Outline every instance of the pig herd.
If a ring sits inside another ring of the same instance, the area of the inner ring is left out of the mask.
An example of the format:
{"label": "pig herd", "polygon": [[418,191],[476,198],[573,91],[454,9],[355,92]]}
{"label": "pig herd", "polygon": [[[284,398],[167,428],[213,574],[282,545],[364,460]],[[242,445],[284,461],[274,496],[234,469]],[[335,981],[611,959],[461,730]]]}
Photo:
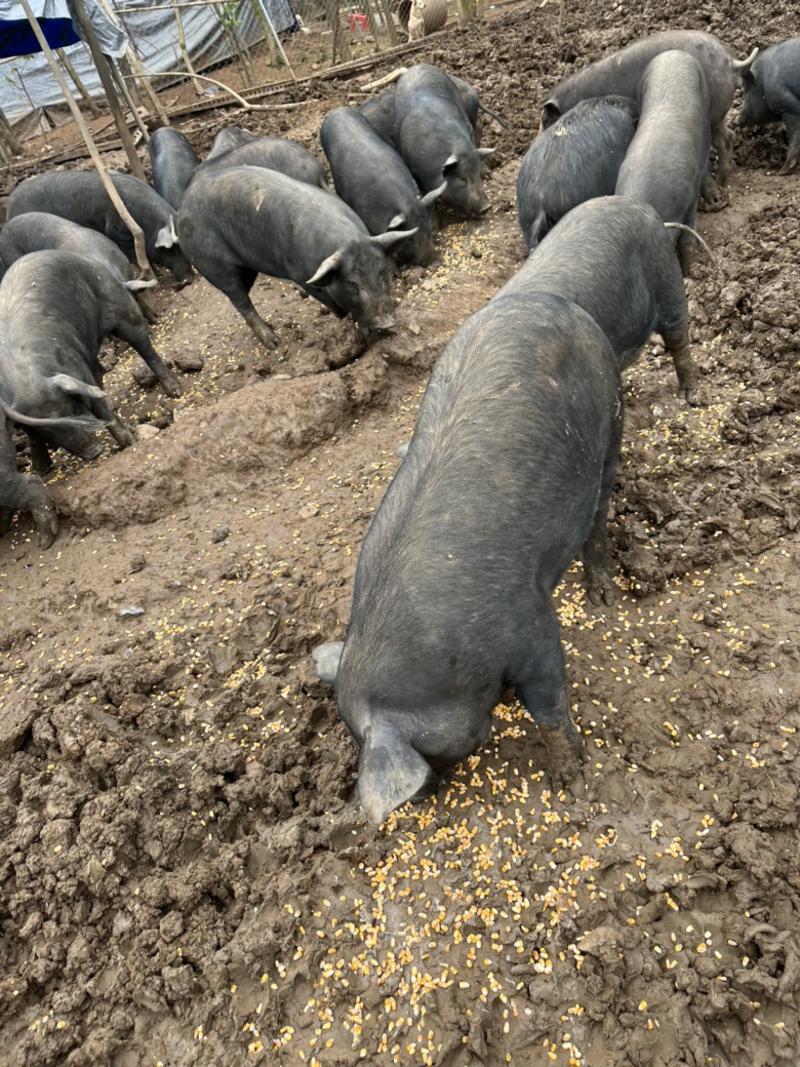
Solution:
{"label": "pig herd", "polygon": [[[522,162],[517,185],[518,214],[529,257],[493,300],[461,326],[434,368],[406,454],[366,534],[358,563],[348,638],[314,650],[318,676],[335,685],[341,714],[360,746],[359,793],[368,816],[378,824],[399,804],[435,789],[441,775],[489,735],[492,707],[513,689],[538,723],[557,785],[567,781],[578,765],[581,740],[570,719],[559,628],[551,593],[572,560],[581,554],[591,601],[610,601],[613,587],[605,524],[622,432],[621,374],[655,331],[672,355],[682,396],[694,403],[698,375],[690,353],[684,276],[691,268],[697,200],[719,208],[730,165],[732,136],[725,122],[738,80],[745,92],[740,124],[782,120],[788,133],[787,173],[800,163],[800,38],[772,46],[738,61],[710,34],[678,30],[648,37],[563,79],[543,106],[539,135]],[[489,210],[481,174],[490,149],[480,146],[479,99],[472,86],[425,63],[402,71],[392,84],[360,106],[329,112],[319,132],[335,192],[318,160],[299,144],[234,128],[222,129],[204,162],[173,127],[156,131],[150,141],[153,187],[125,174],[112,175],[117,191],[144,233],[149,259],[183,286],[196,270],[228,297],[263,346],[275,346],[274,332],[249,299],[258,273],[289,280],[340,317],[350,316],[368,339],[394,327],[393,262],[427,265],[432,261],[437,204],[474,218]],[[181,387],[150,341],[142,290],[153,284],[133,278],[133,242],[95,173],[57,171],[24,180],[10,195],[0,248],[0,526],[18,509],[30,510],[44,548],[57,535],[57,516],[39,476],[50,467],[49,447],[62,447],[87,460],[100,453],[96,432],[105,427],[123,448],[134,436],[113,412],[102,388],[101,342],[111,334],[134,346],[170,396]],[[19,473],[11,429],[23,429],[30,441],[33,476]]]}

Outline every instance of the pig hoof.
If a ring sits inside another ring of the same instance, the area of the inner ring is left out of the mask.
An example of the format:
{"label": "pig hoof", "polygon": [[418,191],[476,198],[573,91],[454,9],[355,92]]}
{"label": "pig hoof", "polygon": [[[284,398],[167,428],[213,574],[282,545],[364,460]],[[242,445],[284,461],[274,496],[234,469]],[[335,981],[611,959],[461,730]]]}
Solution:
{"label": "pig hoof", "polygon": [[592,604],[598,607],[602,605],[609,606],[613,605],[616,597],[616,590],[610,575],[592,575],[587,583],[587,594],[588,598]]}
{"label": "pig hoof", "polygon": [[92,461],[100,456],[102,452],[102,445],[99,443],[95,443],[84,450],[80,455],[81,458],[86,461]]}
{"label": "pig hoof", "polygon": [[689,386],[681,389],[681,395],[688,405],[694,407],[701,406],[698,390],[696,386]]}
{"label": "pig hoof", "polygon": [[40,549],[45,550],[51,547],[58,532],[58,517],[54,506],[49,503],[47,505],[36,509],[33,513],[33,518],[37,529]]}
{"label": "pig hoof", "polygon": [[568,730],[560,727],[552,728],[539,726],[540,734],[547,750],[549,767],[549,775],[553,789],[557,792],[567,787],[580,771],[580,767],[586,756],[582,740],[576,730],[570,725]]}
{"label": "pig hoof", "polygon": [[787,159],[784,165],[779,172],[779,175],[784,176],[792,174],[796,171],[800,162],[800,157],[796,158]]}
{"label": "pig hoof", "polygon": [[274,332],[270,326],[263,322],[250,323],[254,333],[262,345],[268,350],[274,350],[277,346],[277,341]]}
{"label": "pig hoof", "polygon": [[706,213],[714,213],[723,209],[728,205],[729,201],[726,195],[718,190],[715,193],[702,196],[699,203],[699,211]]}
{"label": "pig hoof", "polygon": [[165,375],[161,382],[162,387],[165,393],[172,398],[176,398],[181,396],[183,391],[179,382],[171,375]]}

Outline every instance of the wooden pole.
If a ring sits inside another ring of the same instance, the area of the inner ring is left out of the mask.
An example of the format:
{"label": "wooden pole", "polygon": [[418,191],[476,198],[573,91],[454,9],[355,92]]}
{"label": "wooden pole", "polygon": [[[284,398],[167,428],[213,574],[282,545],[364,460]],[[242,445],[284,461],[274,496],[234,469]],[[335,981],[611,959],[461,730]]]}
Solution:
{"label": "wooden pole", "polygon": [[118,132],[131,167],[132,173],[141,180],[145,180],[144,168],[137,154],[133,139],[123,114],[108,61],[102,51],[83,4],[83,0],[72,0],[72,9],[90,50],[104,89],[108,105],[114,117]]}
{"label": "wooden pole", "polygon": [[271,33],[272,38],[293,80],[297,82],[297,77],[290,63],[287,55],[274,24],[269,13],[265,0],[258,0],[261,11]]}
{"label": "wooden pole", "polygon": [[115,63],[111,62],[110,65],[114,79],[142,136],[145,144],[149,143],[150,137],[149,132],[143,122],[135,103],[123,78]]}
{"label": "wooden pole", "polygon": [[269,25],[262,8],[258,0],[250,0],[251,8],[261,23],[269,53],[269,65],[277,68],[280,64],[280,57],[275,45]]}
{"label": "wooden pole", "polygon": [[76,71],[70,59],[64,49],[59,49],[55,51],[61,62],[88,108],[92,115],[96,117],[100,115],[100,109]]}
{"label": "wooden pole", "polygon": [[134,242],[136,256],[142,278],[148,280],[154,277],[147,255],[145,239],[142,229],[131,215],[109,177],[87,124],[74,97],[71,92],[58,64],[56,57],[47,42],[37,18],[30,7],[29,0],[19,0],[54,77],[71,110],[102,183],[112,203],[130,232]]}
{"label": "wooden pole", "polygon": [[399,41],[397,30],[394,21],[390,0],[380,0],[381,6],[386,23],[390,46],[393,47],[397,45]]}
{"label": "wooden pole", "polygon": [[373,0],[364,0],[364,5],[369,27],[372,33],[374,40],[374,53],[381,51],[379,32],[379,24],[374,5]]}
{"label": "wooden pole", "polygon": [[[110,6],[109,0],[101,0],[102,5],[112,19],[118,13],[120,20],[128,35],[129,45],[126,55],[132,71],[136,76],[136,80],[142,88],[150,101],[151,108],[150,113],[151,117],[157,116],[163,126],[170,126],[170,120],[153,89],[137,50],[135,38],[124,18],[119,12],[113,12]],[[122,72],[127,75],[127,71]]]}
{"label": "wooden pole", "polygon": [[192,77],[196,94],[201,96],[202,92],[202,87],[199,83],[187,48],[184,29],[181,15],[177,3],[173,2],[172,7],[174,14],[178,42],[182,58],[187,71]]}
{"label": "wooden pole", "polygon": [[225,3],[211,7],[228,41],[234,57],[240,69],[246,87],[250,87],[253,83],[251,74],[248,70],[247,64],[234,30],[231,15],[231,9],[229,4]]}

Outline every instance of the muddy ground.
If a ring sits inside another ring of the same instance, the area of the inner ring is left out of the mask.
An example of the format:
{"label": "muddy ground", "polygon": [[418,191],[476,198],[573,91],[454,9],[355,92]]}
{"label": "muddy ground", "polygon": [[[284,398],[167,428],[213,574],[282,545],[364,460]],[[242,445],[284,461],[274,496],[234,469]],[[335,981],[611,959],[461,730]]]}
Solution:
{"label": "muddy ground", "polygon": [[[704,376],[699,408],[680,402],[670,361],[652,344],[626,378],[627,429],[610,524],[620,596],[611,609],[586,604],[577,565],[558,592],[574,710],[592,756],[568,793],[550,793],[535,728],[517,707],[498,708],[493,740],[459,769],[437,799],[395,813],[381,833],[368,828],[353,801],[356,752],[331,699],[306,666],[310,647],[344,632],[358,547],[409,435],[430,368],[450,333],[512,273],[523,255],[513,210],[514,175],[548,88],[568,66],[662,26],[710,27],[739,54],[795,31],[778,8],[678,3],[606,6],[571,4],[558,42],[555,4],[511,13],[472,30],[433,37],[426,56],[477,83],[486,101],[515,123],[512,135],[486,128],[483,143],[498,145],[488,217],[442,230],[436,268],[399,277],[400,332],[354,360],[355,333],[287,286],[261,279],[254,300],[280,331],[280,350],[264,354],[223,297],[202,281],[158,295],[157,347],[184,367],[185,396],[176,403],[132,379],[133,354],[108,350],[110,392],[122,413],[141,424],[137,447],[87,465],[60,457],[51,485],[64,521],[54,548],[41,554],[25,519],[1,542],[0,749],[0,1063],[12,1065],[383,1065],[631,1067],[766,1067],[799,1062],[800,844],[798,840],[800,347],[797,179],[776,176],[785,151],[781,131],[739,136],[728,209],[699,219],[721,270],[699,261],[689,288],[694,348]],[[259,118],[260,128],[312,143],[323,111],[346,100],[358,81],[324,83],[306,109]],[[231,111],[186,126],[203,149]]]}

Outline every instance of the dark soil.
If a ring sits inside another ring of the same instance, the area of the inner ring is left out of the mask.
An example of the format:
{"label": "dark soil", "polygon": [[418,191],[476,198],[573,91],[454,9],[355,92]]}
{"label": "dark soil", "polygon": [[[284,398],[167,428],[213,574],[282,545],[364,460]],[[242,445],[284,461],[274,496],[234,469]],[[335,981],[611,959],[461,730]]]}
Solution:
{"label": "dark soil", "polygon": [[[353,799],[357,753],[327,690],[314,681],[306,656],[315,643],[344,634],[358,546],[409,435],[430,368],[453,329],[493,294],[523,257],[513,207],[515,173],[549,88],[570,66],[664,26],[710,28],[739,54],[797,31],[779,6],[674,3],[571,4],[559,37],[555,2],[431,38],[426,57],[471,80],[514,130],[484,129],[483,142],[499,147],[488,187],[494,210],[481,221],[444,228],[434,269],[399,276],[400,332],[359,355],[354,331],[284,284],[260,280],[254,302],[276,325],[281,348],[265,354],[223,297],[200,279],[181,292],[157,291],[156,346],[184,367],[185,396],[177,404],[132,377],[139,357],[108,348],[108,389],[121,414],[140,425],[140,443],[87,465],[59,457],[51,486],[63,520],[54,548],[40,553],[26,518],[0,543],[3,625],[0,631],[0,879],[0,1063],[12,1065],[375,1065],[627,1067],[773,1067],[798,1064],[800,987],[800,576],[800,269],[798,265],[798,178],[776,176],[785,149],[781,130],[739,135],[728,209],[699,219],[720,271],[700,257],[689,287],[694,349],[703,373],[700,408],[681,402],[669,358],[652,343],[626,377],[627,430],[610,523],[620,597],[612,609],[587,605],[577,565],[558,592],[576,716],[592,756],[568,793],[550,793],[535,729],[518,707],[497,708],[495,735],[436,799],[400,810],[379,833],[367,827]],[[313,86],[309,107],[247,124],[312,145],[324,111],[356,96],[361,78]],[[222,110],[186,125],[199,150],[238,115]]]}

